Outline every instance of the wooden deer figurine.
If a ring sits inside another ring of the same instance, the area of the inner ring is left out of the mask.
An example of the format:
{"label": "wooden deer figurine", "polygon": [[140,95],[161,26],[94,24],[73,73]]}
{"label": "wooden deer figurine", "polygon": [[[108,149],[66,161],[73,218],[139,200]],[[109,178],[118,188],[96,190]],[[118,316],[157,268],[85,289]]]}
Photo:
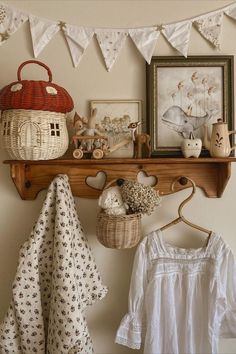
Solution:
{"label": "wooden deer figurine", "polygon": [[135,122],[129,124],[128,128],[131,129],[133,143],[134,145],[134,158],[140,158],[144,157],[142,155],[143,146],[145,150],[145,157],[150,157],[151,153],[151,140],[149,135],[144,133],[138,134],[137,132],[138,126],[142,123],[140,122]]}

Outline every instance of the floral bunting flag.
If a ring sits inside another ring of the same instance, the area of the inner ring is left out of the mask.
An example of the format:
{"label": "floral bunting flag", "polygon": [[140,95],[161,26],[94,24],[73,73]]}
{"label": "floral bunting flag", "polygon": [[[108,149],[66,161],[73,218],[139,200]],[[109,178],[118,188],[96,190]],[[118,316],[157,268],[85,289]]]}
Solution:
{"label": "floral bunting flag", "polygon": [[203,37],[210,41],[213,45],[219,49],[220,49],[220,37],[222,24],[223,16],[223,12],[219,12],[219,13],[209,16],[201,18],[196,21],[194,21],[194,24]]}
{"label": "floral bunting flag", "polygon": [[158,38],[160,34],[160,30],[159,32],[156,27],[150,27],[146,28],[129,29],[129,34],[136,46],[149,65],[151,61],[151,58],[155,49]]}
{"label": "floral bunting flag", "polygon": [[32,39],[34,54],[36,58],[39,54],[41,52],[54,36],[60,29],[60,25],[58,22],[52,21],[34,16],[30,15],[29,17],[30,27]]}
{"label": "floral bunting flag", "polygon": [[189,43],[190,39],[190,35],[192,26],[192,22],[190,21],[181,22],[168,25],[165,25],[162,31],[163,34],[170,44],[182,54],[186,57],[187,57]]}
{"label": "floral bunting flag", "polygon": [[90,42],[94,34],[94,30],[90,28],[80,27],[75,26],[66,24],[66,25],[62,27],[63,32],[67,41],[70,51],[74,66],[77,67],[81,59],[83,54]]}
{"label": "floral bunting flag", "polygon": [[234,19],[236,19],[236,4],[232,4],[230,7],[225,10],[224,11],[225,14]]}
{"label": "floral bunting flag", "polygon": [[15,32],[20,28],[20,26],[28,20],[28,15],[25,13],[16,9],[17,8],[12,8],[4,4],[0,4],[0,45],[1,45]]}
{"label": "floral bunting flag", "polygon": [[119,30],[115,31],[116,30],[97,30],[96,32],[96,36],[100,47],[104,58],[107,71],[110,71],[120,52],[127,36],[127,32]]}

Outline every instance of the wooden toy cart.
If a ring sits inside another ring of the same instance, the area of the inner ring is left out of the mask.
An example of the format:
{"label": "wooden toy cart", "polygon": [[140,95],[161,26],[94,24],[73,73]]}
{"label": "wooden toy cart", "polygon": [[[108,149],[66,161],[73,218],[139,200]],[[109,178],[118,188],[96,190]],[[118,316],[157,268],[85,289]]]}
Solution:
{"label": "wooden toy cart", "polygon": [[75,150],[73,152],[73,157],[77,159],[82,159],[84,155],[88,157],[89,158],[91,157],[95,159],[101,159],[105,156],[132,142],[132,139],[124,139],[120,142],[110,147],[109,148],[108,141],[108,137],[106,136],[94,135],[95,136],[81,135],[76,136],[75,134],[72,139],[75,146]]}

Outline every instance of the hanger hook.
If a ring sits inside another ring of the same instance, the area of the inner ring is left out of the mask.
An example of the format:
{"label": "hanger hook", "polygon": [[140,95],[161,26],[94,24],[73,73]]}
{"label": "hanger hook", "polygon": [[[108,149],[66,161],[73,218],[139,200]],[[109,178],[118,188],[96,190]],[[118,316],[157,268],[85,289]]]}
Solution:
{"label": "hanger hook", "polygon": [[171,186],[171,191],[174,192],[174,187],[177,182],[182,185],[186,185],[189,181],[190,182],[193,188],[193,189],[194,194],[196,190],[196,185],[194,181],[188,177],[182,176],[177,177],[172,183]]}
{"label": "hanger hook", "polygon": [[174,193],[174,185],[178,182],[183,185],[188,184],[186,183],[190,182],[192,186],[192,191],[190,195],[184,200],[183,200],[179,206],[178,211],[179,217],[181,217],[184,221],[185,219],[182,214],[182,210],[183,206],[191,200],[196,191],[196,185],[194,181],[188,177],[182,176],[180,176],[177,178],[172,182],[171,189]]}

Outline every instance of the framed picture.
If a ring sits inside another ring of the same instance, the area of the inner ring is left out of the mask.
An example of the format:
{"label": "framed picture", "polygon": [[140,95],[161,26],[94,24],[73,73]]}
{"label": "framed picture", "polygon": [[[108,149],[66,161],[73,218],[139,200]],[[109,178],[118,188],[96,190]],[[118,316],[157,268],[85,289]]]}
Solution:
{"label": "framed picture", "polygon": [[[204,125],[210,125],[216,122],[218,118],[222,118],[224,122],[227,122],[229,130],[233,130],[234,121],[233,76],[233,56],[189,56],[188,58],[178,57],[153,57],[146,70],[147,80],[147,130],[151,137],[152,147],[152,156],[182,156],[180,146],[183,138],[188,138],[192,131],[195,138],[203,138],[204,130]],[[210,155],[203,145],[201,156],[205,156]]]}
{"label": "framed picture", "polygon": [[[96,123],[98,127],[108,138],[108,144],[114,151],[110,153],[105,157],[110,158],[121,157],[132,158],[133,156],[133,142],[131,141],[132,133],[130,128],[128,127],[130,123],[141,122],[138,125],[137,131],[140,132],[142,129],[142,100],[90,100],[90,107],[91,111],[95,108],[97,109],[96,118]],[[122,141],[128,140],[128,138],[131,142],[122,146]]]}

